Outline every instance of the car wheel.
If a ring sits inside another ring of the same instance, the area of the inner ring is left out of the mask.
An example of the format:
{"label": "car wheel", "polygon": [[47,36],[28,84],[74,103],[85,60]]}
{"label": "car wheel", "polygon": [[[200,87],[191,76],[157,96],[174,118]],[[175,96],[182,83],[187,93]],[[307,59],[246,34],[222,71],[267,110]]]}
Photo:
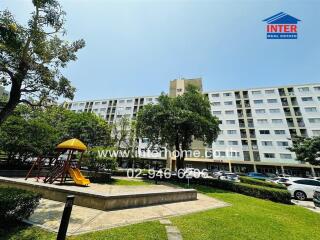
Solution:
{"label": "car wheel", "polygon": [[302,201],[306,200],[307,196],[306,195],[303,191],[297,191],[294,193],[294,197],[298,200]]}

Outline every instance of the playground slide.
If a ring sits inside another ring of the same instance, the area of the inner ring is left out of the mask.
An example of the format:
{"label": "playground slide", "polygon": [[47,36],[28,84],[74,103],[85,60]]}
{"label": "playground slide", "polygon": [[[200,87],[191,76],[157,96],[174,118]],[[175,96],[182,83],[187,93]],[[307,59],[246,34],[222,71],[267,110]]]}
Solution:
{"label": "playground slide", "polygon": [[70,175],[76,184],[81,185],[86,185],[90,184],[90,180],[85,178],[81,173],[79,169],[77,168],[69,168],[68,171]]}

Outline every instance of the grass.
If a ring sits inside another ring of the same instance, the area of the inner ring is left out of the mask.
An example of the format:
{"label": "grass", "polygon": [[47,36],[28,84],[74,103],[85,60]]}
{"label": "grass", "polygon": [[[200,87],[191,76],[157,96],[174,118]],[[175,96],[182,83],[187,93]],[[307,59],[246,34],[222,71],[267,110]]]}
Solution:
{"label": "grass", "polygon": [[211,210],[205,212],[197,213],[181,217],[176,217],[171,219],[174,224],[179,228],[184,240],[199,239],[221,239],[236,240],[241,239],[270,240],[275,239],[288,240],[303,239],[314,240],[319,239],[319,229],[318,225],[320,221],[320,215],[298,206],[281,204],[255,198],[221,190],[200,186],[195,186],[198,190],[207,195],[232,204],[232,206],[224,208]]}
{"label": "grass", "polygon": [[[188,215],[170,218],[174,225],[178,227],[182,235],[184,240],[208,239],[212,240],[216,239],[241,240],[239,239],[271,240],[275,239],[288,240],[304,239],[313,240],[319,239],[319,229],[320,215],[311,211],[297,206],[281,204],[263,200],[231,192],[202,186],[192,186],[202,193],[215,198],[232,204],[232,206]],[[146,239],[157,240],[167,240],[164,227],[158,221],[154,221],[90,233],[69,238],[69,240],[84,240],[89,239],[98,240],[102,239],[121,240],[142,240]],[[53,235],[35,227],[26,227],[25,226],[5,234],[0,240],[9,239],[9,240],[22,239],[31,240],[54,239]],[[0,230],[0,236],[3,235]]]}
{"label": "grass", "polygon": [[112,178],[110,183],[109,181],[107,184],[115,185],[132,186],[140,186],[154,184],[150,181],[146,180],[133,180],[135,179],[130,180],[118,178]]}
{"label": "grass", "polygon": [[21,224],[20,226],[13,228],[4,228],[0,226],[0,240],[52,240],[56,239],[56,234],[48,232],[40,228],[31,226],[25,224]]}

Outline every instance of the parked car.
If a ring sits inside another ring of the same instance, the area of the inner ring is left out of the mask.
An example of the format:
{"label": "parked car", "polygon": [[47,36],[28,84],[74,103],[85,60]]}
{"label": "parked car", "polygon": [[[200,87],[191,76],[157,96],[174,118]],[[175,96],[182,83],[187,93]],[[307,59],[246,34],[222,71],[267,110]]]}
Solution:
{"label": "parked car", "polygon": [[269,182],[277,184],[283,184],[288,181],[289,181],[289,178],[281,177],[273,177],[275,178],[266,179],[266,182]]}
{"label": "parked car", "polygon": [[320,192],[320,181],[312,179],[302,178],[289,178],[289,180],[283,184],[288,188],[288,190],[295,199],[303,201],[308,199],[312,199],[316,190]]}
{"label": "parked car", "polygon": [[240,182],[240,179],[238,175],[234,173],[223,173],[222,175],[217,178],[220,180],[224,180],[236,182]]}
{"label": "parked car", "polygon": [[313,198],[313,200],[315,207],[320,207],[320,190],[316,190],[314,193]]}
{"label": "parked car", "polygon": [[269,179],[269,177],[262,173],[254,172],[249,172],[247,175],[247,176],[252,178],[261,180],[265,180]]}

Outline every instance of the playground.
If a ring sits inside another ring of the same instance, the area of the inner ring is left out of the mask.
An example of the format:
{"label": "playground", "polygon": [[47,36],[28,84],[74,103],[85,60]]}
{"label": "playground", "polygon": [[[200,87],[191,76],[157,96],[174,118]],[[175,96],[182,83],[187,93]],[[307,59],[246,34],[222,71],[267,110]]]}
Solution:
{"label": "playground", "polygon": [[68,233],[70,235],[110,228],[158,219],[211,209],[228,206],[226,203],[198,194],[196,190],[192,189],[186,189],[167,184],[155,184],[151,182],[146,183],[141,179],[132,179],[124,177],[113,178],[118,181],[125,181],[134,185],[123,185],[100,183],[91,183],[89,179],[80,171],[82,155],[88,149],[79,139],[71,139],[56,145],[57,155],[48,162],[46,156],[40,156],[34,161],[25,178],[0,177],[0,186],[13,187],[40,193],[42,197],[41,203],[27,222],[50,231],[57,231],[59,226],[65,200],[68,195],[75,195],[74,208],[71,218]]}

